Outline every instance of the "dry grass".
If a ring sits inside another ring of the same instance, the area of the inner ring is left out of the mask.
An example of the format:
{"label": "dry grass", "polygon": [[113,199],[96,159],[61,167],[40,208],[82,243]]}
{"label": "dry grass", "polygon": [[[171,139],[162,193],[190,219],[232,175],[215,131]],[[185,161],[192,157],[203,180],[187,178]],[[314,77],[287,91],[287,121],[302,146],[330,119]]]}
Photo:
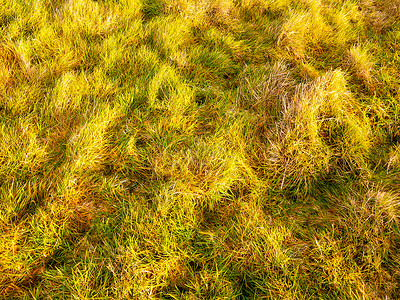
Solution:
{"label": "dry grass", "polygon": [[85,1],[81,0],[11,1],[0,0],[0,298],[12,299],[396,299],[400,297],[399,214],[400,134],[399,26],[398,1],[260,0],[201,0],[123,0]]}

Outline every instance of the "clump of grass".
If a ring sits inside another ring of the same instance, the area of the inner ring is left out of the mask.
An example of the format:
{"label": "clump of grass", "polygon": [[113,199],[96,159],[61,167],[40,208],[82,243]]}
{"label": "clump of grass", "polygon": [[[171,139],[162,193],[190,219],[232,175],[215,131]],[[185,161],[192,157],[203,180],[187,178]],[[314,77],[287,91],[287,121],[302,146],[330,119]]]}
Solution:
{"label": "clump of grass", "polygon": [[[28,43],[20,42],[22,43],[15,43],[6,39],[1,46],[1,70],[2,68],[1,77],[2,81],[1,88],[3,95],[7,95],[15,91],[14,90],[10,90],[9,87],[18,85],[31,79],[35,72],[33,68],[31,67],[30,58],[32,55],[32,51],[30,48]],[[5,99],[2,101],[6,101]]]}
{"label": "clump of grass", "polygon": [[65,72],[59,80],[57,80],[56,85],[54,89],[54,102],[52,102],[53,106],[53,111],[57,111],[59,114],[72,113],[75,111],[79,111],[83,107],[79,107],[83,104],[83,99],[89,95],[90,91],[90,86],[87,79],[84,74],[77,74],[74,72]]}
{"label": "clump of grass", "polygon": [[187,84],[181,81],[178,75],[174,70],[174,69],[167,65],[163,65],[149,83],[148,96],[148,103],[150,108],[164,110],[169,112],[170,120],[169,124],[171,129],[185,130],[182,126],[185,126],[185,113],[193,103],[193,92]]}
{"label": "clump of grass", "polygon": [[387,164],[387,170],[394,169],[392,168],[396,169],[399,167],[400,159],[400,149],[399,145],[395,145],[397,146],[393,146],[390,148],[389,157]]}
{"label": "clump of grass", "polygon": [[240,108],[254,112],[260,120],[259,127],[264,129],[268,128],[279,117],[282,106],[286,99],[293,96],[295,82],[287,65],[282,62],[278,62],[271,66],[248,66],[245,68],[240,76],[240,85],[238,86],[236,102]]}
{"label": "clump of grass", "polygon": [[112,109],[107,105],[102,105],[98,113],[94,114],[93,118],[86,123],[75,133],[71,135],[69,142],[67,146],[68,155],[72,160],[72,171],[79,172],[92,171],[103,166],[107,157],[108,150],[107,137],[108,132],[111,128],[113,123],[118,117],[118,113],[116,109]]}
{"label": "clump of grass", "polygon": [[241,2],[242,7],[248,10],[256,10],[257,7],[260,12],[260,10],[262,11],[269,10],[275,13],[289,7],[292,1],[290,0],[267,1],[247,1],[247,0]]}
{"label": "clump of grass", "polygon": [[373,74],[374,72],[374,63],[373,59],[369,53],[369,49],[364,44],[363,48],[356,46],[351,47],[348,52],[347,61],[350,66],[354,72],[356,77],[363,81],[368,86],[373,87],[375,79]]}
{"label": "clump of grass", "polygon": [[163,49],[166,56],[170,56],[182,49],[185,44],[193,42],[193,38],[191,35],[191,28],[187,22],[180,18],[171,16],[170,18],[164,18],[166,17],[152,19],[151,23],[146,25],[148,29],[152,34],[152,40],[155,41],[157,48]]}
{"label": "clump of grass", "polygon": [[368,121],[357,106],[347,88],[347,84],[344,75],[339,69],[325,75],[306,85],[299,86],[292,99],[288,99],[283,103],[284,109],[284,114],[281,120],[277,122],[276,135],[273,131],[269,133],[277,139],[271,141],[270,151],[266,158],[267,162],[276,168],[276,172],[280,178],[280,187],[295,188],[296,193],[307,193],[313,184],[334,170],[340,168],[342,172],[368,170],[366,163],[366,155],[370,147],[370,131]]}
{"label": "clump of grass", "polygon": [[[387,239],[391,234],[390,232],[391,228],[397,227],[398,222],[397,217],[398,204],[397,195],[380,187],[370,187],[368,192],[363,195],[356,193],[350,194],[349,200],[345,202],[345,207],[343,210],[343,216],[346,221],[352,224],[346,232],[347,237],[353,240],[361,246],[361,250],[355,251],[354,255],[359,256],[360,260],[360,264],[366,271],[363,272],[364,281],[369,281],[365,284],[366,290],[362,291],[371,297],[377,296],[376,287],[381,285],[392,276],[383,268],[384,261],[394,254],[393,249]],[[384,287],[381,293],[388,293]],[[368,218],[369,222],[365,222]],[[387,289],[392,288],[388,286]]]}
{"label": "clump of grass", "polygon": [[22,176],[30,173],[33,175],[40,170],[47,158],[48,149],[46,144],[40,141],[38,134],[38,128],[36,127],[28,120],[20,119],[18,125],[16,124],[10,128],[4,124],[2,125],[0,135],[4,144],[0,153],[2,176],[4,178],[16,176]]}
{"label": "clump of grass", "polygon": [[293,11],[287,22],[283,24],[281,33],[278,40],[279,45],[297,58],[302,59],[306,57],[308,51],[320,51],[321,44],[324,43],[330,39],[332,35],[332,29],[326,23],[321,13],[318,8],[317,11]]}
{"label": "clump of grass", "polygon": [[60,23],[69,25],[62,27],[66,35],[71,34],[81,34],[89,36],[104,35],[109,33],[118,27],[118,16],[115,9],[108,7],[104,4],[92,1],[85,2],[77,0],[65,2],[60,14]]}
{"label": "clump of grass", "polygon": [[367,17],[367,24],[372,27],[374,31],[381,32],[386,30],[390,28],[395,22],[399,20],[399,13],[400,1],[394,1],[390,2],[379,0],[370,0],[366,1],[362,1],[361,6],[364,12]]}

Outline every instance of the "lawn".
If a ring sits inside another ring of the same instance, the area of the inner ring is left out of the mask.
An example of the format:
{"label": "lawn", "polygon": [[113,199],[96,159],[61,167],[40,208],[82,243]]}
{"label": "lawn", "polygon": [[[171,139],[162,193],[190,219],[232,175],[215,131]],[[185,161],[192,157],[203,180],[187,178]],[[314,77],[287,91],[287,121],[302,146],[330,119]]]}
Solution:
{"label": "lawn", "polygon": [[4,0],[0,0],[0,299],[382,299],[400,299],[400,0]]}

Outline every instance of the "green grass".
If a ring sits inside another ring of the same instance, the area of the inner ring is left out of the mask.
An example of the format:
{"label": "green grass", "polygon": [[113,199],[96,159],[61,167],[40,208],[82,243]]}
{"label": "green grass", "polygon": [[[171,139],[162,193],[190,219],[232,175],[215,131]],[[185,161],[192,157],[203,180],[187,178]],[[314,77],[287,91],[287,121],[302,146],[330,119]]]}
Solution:
{"label": "green grass", "polygon": [[381,0],[217,0],[98,0],[0,0],[0,299],[400,299],[400,88],[400,2]]}

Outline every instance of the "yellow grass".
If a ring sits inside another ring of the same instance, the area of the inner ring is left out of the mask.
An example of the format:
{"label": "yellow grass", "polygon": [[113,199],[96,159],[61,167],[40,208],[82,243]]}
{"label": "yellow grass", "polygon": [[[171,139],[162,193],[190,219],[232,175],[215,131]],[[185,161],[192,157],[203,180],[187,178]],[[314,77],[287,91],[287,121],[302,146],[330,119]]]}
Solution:
{"label": "yellow grass", "polygon": [[399,1],[263,0],[156,0],[46,0],[0,1],[0,299],[399,299],[400,266],[399,245],[400,106]]}

